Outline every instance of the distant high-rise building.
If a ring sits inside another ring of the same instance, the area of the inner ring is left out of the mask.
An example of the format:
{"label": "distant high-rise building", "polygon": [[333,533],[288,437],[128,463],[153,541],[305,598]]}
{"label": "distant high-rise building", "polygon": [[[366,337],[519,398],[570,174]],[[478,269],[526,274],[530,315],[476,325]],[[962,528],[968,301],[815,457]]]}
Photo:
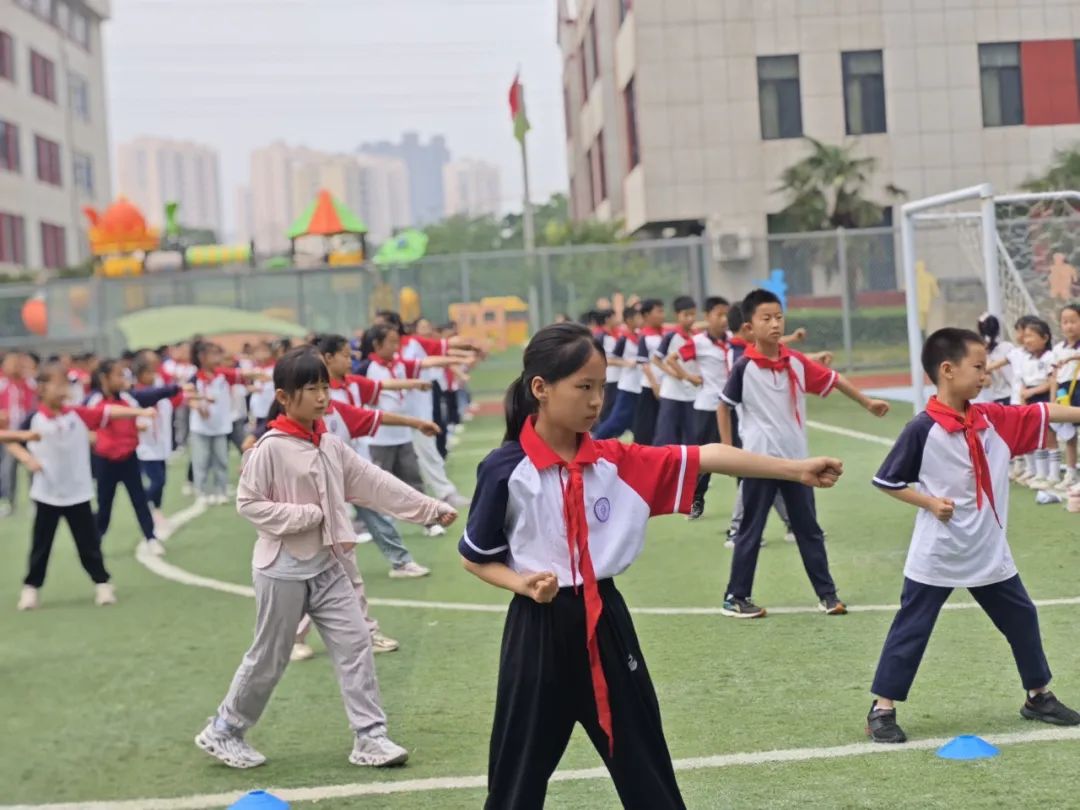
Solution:
{"label": "distant high-rise building", "polygon": [[408,174],[411,211],[410,224],[422,226],[442,219],[445,215],[443,168],[449,161],[450,155],[442,135],[433,136],[428,144],[421,144],[418,133],[405,132],[400,143],[393,143],[386,141],[364,144],[358,151],[364,154],[396,157],[404,161]]}
{"label": "distant high-rise building", "polygon": [[361,218],[368,227],[368,239],[375,244],[384,241],[398,229],[410,224],[409,173],[403,159],[369,154],[352,155],[328,153],[276,143],[252,152],[251,187],[251,232],[259,250],[279,251],[289,247],[285,231],[315,198],[319,190],[325,188]]}
{"label": "distant high-rise building", "polygon": [[498,214],[500,208],[501,196],[500,170],[497,166],[481,161],[470,159],[461,159],[446,164],[443,168],[443,175],[445,210],[446,216],[461,215],[473,217]]}
{"label": "distant high-rise building", "polygon": [[62,269],[89,257],[88,222],[82,212],[84,205],[102,209],[112,200],[106,114],[102,24],[110,15],[107,0],[17,0],[0,3],[0,273],[19,272],[28,269]]}
{"label": "distant high-rise building", "polygon": [[253,215],[252,194],[250,186],[242,185],[236,187],[234,191],[234,212],[236,227],[235,236],[236,240],[244,242],[249,241],[254,237],[254,222]]}
{"label": "distant high-rise building", "polygon": [[151,137],[141,137],[117,147],[118,191],[140,207],[149,223],[159,227],[164,224],[164,207],[167,202],[179,202],[179,223],[186,227],[212,229],[220,233],[223,227],[219,156],[217,151],[211,147],[192,142]]}

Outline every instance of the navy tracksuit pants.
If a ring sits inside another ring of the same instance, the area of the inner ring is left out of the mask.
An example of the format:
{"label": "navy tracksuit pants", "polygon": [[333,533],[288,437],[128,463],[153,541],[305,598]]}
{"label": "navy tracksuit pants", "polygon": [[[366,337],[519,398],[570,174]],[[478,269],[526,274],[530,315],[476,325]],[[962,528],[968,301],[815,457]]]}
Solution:
{"label": "navy tracksuit pants", "polygon": [[[906,700],[940,611],[954,588],[927,585],[905,578],[901,598],[901,606],[888,633],[873,682],[872,691],[877,696],[898,701]],[[969,592],[1010,644],[1023,687],[1028,690],[1045,687],[1051,681],[1051,673],[1043,650],[1036,608],[1017,574],[1009,579],[985,586],[969,588]]]}
{"label": "navy tracksuit pants", "polygon": [[614,398],[614,403],[610,411],[593,432],[593,438],[600,439],[618,438],[633,425],[640,394],[623,390],[618,390]]}

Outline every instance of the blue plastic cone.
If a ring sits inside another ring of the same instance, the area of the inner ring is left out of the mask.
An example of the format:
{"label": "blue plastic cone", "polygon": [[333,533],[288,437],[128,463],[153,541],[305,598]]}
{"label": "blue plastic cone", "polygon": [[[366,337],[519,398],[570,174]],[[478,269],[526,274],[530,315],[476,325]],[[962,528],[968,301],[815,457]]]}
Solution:
{"label": "blue plastic cone", "polygon": [[991,758],[1000,754],[999,749],[976,735],[959,735],[938,749],[937,754],[940,758],[955,760],[969,760]]}
{"label": "blue plastic cone", "polygon": [[257,790],[250,792],[230,806],[229,810],[288,810],[289,806],[288,802],[262,790]]}

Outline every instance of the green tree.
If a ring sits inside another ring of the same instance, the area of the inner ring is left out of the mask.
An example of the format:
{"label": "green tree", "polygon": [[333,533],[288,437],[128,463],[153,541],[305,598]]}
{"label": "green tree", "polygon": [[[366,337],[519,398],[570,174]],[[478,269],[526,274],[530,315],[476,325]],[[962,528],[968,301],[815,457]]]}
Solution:
{"label": "green tree", "polygon": [[1029,179],[1022,184],[1022,189],[1033,192],[1038,192],[1064,190],[1074,190],[1080,188],[1080,142],[1069,148],[1055,151],[1054,155],[1048,168],[1040,175]]}

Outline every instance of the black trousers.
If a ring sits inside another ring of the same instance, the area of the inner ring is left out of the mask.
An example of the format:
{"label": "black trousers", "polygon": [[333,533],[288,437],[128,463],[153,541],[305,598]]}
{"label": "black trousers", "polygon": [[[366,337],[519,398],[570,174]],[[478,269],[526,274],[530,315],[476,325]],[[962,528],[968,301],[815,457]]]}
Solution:
{"label": "black trousers", "polygon": [[[940,611],[954,588],[927,585],[905,578],[901,596],[901,606],[892,623],[881,654],[872,687],[873,695],[899,701],[906,700]],[[1016,575],[1004,581],[985,586],[969,588],[969,592],[1010,644],[1023,687],[1028,690],[1046,687],[1052,676],[1042,646],[1037,610],[1019,577]]]}
{"label": "black trousers", "polygon": [[445,420],[448,425],[457,425],[461,423],[460,413],[459,412],[457,391],[447,390],[442,392],[443,400],[443,411],[445,415]]}
{"label": "black trousers", "polygon": [[[706,411],[694,409],[695,427],[695,443],[701,445],[712,443],[719,443],[721,439],[719,431],[718,418],[715,410]],[[708,489],[711,475],[707,473],[699,475],[695,489],[694,500],[703,500]]]}
{"label": "black trousers", "polygon": [[129,458],[117,462],[97,457],[97,527],[99,536],[104,537],[110,524],[113,502],[118,484],[123,484],[127,491],[141,529],[147,540],[155,537],[154,527],[143,483],[139,461],[133,453]]}
{"label": "black trousers", "polygon": [[693,402],[669,399],[660,397],[653,444],[657,446],[676,444],[694,444],[696,424]]}
{"label": "black trousers", "polygon": [[147,499],[150,505],[159,509],[161,508],[167,472],[166,462],[162,460],[140,460],[140,467],[146,482],[145,490]]}
{"label": "black trousers", "polygon": [[433,421],[440,427],[440,432],[436,437],[436,448],[443,459],[447,459],[447,423],[443,408],[443,393],[441,387],[438,382],[433,381],[431,393],[433,404]]}
{"label": "black trousers", "polygon": [[657,699],[627,607],[611,579],[599,582],[604,608],[597,629],[600,657],[608,686],[614,742],[614,758],[609,757],[608,740],[598,722],[587,654],[583,589],[562,588],[551,604],[541,605],[526,597],[515,596],[509,607],[503,637],[495,715],[490,747],[487,810],[529,810],[543,807],[549,779],[564,752],[576,723],[581,723],[610,772],[624,807],[645,810],[684,808],[663,732]]}
{"label": "black trousers", "polygon": [[90,501],[62,507],[35,502],[36,510],[32,531],[32,541],[27,574],[24,580],[25,585],[40,588],[44,582],[55,536],[61,517],[65,519],[73,536],[82,566],[96,584],[107,583],[111,577],[104,566],[100,539]]}
{"label": "black trousers", "polygon": [[639,444],[652,445],[655,434],[659,403],[650,386],[644,385],[637,401],[637,406],[633,426],[634,441]]}
{"label": "black trousers", "polygon": [[816,518],[816,509],[813,491],[810,487],[793,482],[748,478],[741,481],[744,512],[742,524],[733,539],[735,545],[729,582],[725,593],[735,597],[749,598],[751,596],[762,534],[775,497],[778,491],[786,504],[791,525],[806,572],[817,595],[821,597],[836,593],[836,588],[829,572],[824,536]]}
{"label": "black trousers", "polygon": [[604,397],[601,412],[597,422],[598,424],[603,422],[610,414],[617,398],[618,388],[618,381],[606,382],[604,386]]}

